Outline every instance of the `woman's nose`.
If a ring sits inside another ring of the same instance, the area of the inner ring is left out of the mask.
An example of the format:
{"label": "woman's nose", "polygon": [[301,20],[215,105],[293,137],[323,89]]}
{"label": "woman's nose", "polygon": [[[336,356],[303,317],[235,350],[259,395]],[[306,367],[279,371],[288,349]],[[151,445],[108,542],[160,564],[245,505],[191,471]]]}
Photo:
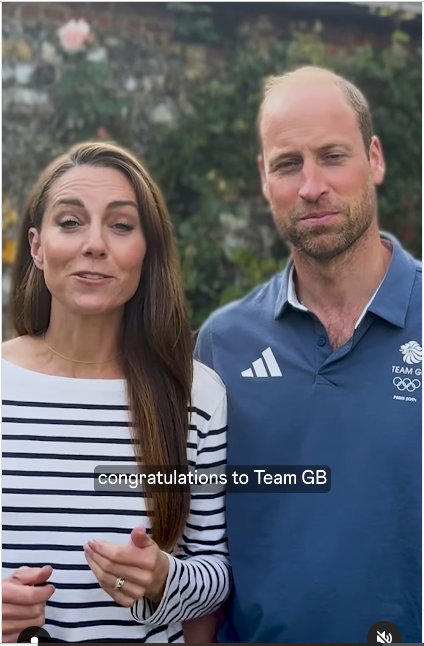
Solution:
{"label": "woman's nose", "polygon": [[104,235],[102,228],[98,227],[90,227],[87,238],[84,245],[83,251],[84,255],[89,256],[95,258],[99,257],[103,257],[107,255],[107,250],[106,243]]}

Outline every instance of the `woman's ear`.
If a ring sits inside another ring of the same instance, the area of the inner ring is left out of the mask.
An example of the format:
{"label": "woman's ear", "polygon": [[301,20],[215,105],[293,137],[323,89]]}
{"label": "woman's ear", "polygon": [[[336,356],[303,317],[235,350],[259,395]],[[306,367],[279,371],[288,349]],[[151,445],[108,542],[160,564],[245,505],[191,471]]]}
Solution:
{"label": "woman's ear", "polygon": [[31,227],[28,232],[28,237],[31,253],[32,258],[35,265],[38,269],[43,270],[44,266],[43,252],[41,243],[40,234],[35,227]]}

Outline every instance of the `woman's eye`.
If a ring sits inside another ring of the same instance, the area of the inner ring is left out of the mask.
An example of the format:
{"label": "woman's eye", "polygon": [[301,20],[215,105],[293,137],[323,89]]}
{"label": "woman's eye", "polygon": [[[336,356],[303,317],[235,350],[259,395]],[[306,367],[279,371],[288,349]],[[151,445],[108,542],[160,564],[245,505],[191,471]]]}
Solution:
{"label": "woman's eye", "polygon": [[76,220],[70,219],[66,219],[59,222],[59,226],[65,229],[72,229],[77,227],[78,226],[78,222]]}
{"label": "woman's eye", "polygon": [[131,225],[124,223],[116,223],[114,226],[114,228],[121,232],[127,232],[133,230],[134,227]]}

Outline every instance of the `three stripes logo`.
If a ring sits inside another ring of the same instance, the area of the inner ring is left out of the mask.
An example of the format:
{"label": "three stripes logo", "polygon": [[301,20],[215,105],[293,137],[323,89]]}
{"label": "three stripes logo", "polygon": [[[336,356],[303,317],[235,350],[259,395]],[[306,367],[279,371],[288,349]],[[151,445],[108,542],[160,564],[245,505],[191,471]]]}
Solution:
{"label": "three stripes logo", "polygon": [[270,347],[263,351],[261,357],[252,363],[252,368],[250,368],[241,372],[241,377],[281,377],[282,374],[274,355]]}

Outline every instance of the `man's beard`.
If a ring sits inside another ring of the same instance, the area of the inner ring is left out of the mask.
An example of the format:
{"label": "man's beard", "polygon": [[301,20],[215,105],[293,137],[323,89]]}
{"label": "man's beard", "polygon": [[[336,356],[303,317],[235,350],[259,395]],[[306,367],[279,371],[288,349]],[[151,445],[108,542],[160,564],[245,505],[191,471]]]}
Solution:
{"label": "man's beard", "polygon": [[[294,247],[298,252],[312,260],[323,261],[328,261],[342,254],[352,247],[364,234],[368,230],[376,215],[376,202],[374,185],[369,181],[359,201],[341,205],[328,204],[324,200],[305,204],[304,210],[293,210],[281,217],[274,210],[277,227],[282,237]],[[338,212],[337,221],[311,227],[302,223],[300,219],[316,211]]]}

